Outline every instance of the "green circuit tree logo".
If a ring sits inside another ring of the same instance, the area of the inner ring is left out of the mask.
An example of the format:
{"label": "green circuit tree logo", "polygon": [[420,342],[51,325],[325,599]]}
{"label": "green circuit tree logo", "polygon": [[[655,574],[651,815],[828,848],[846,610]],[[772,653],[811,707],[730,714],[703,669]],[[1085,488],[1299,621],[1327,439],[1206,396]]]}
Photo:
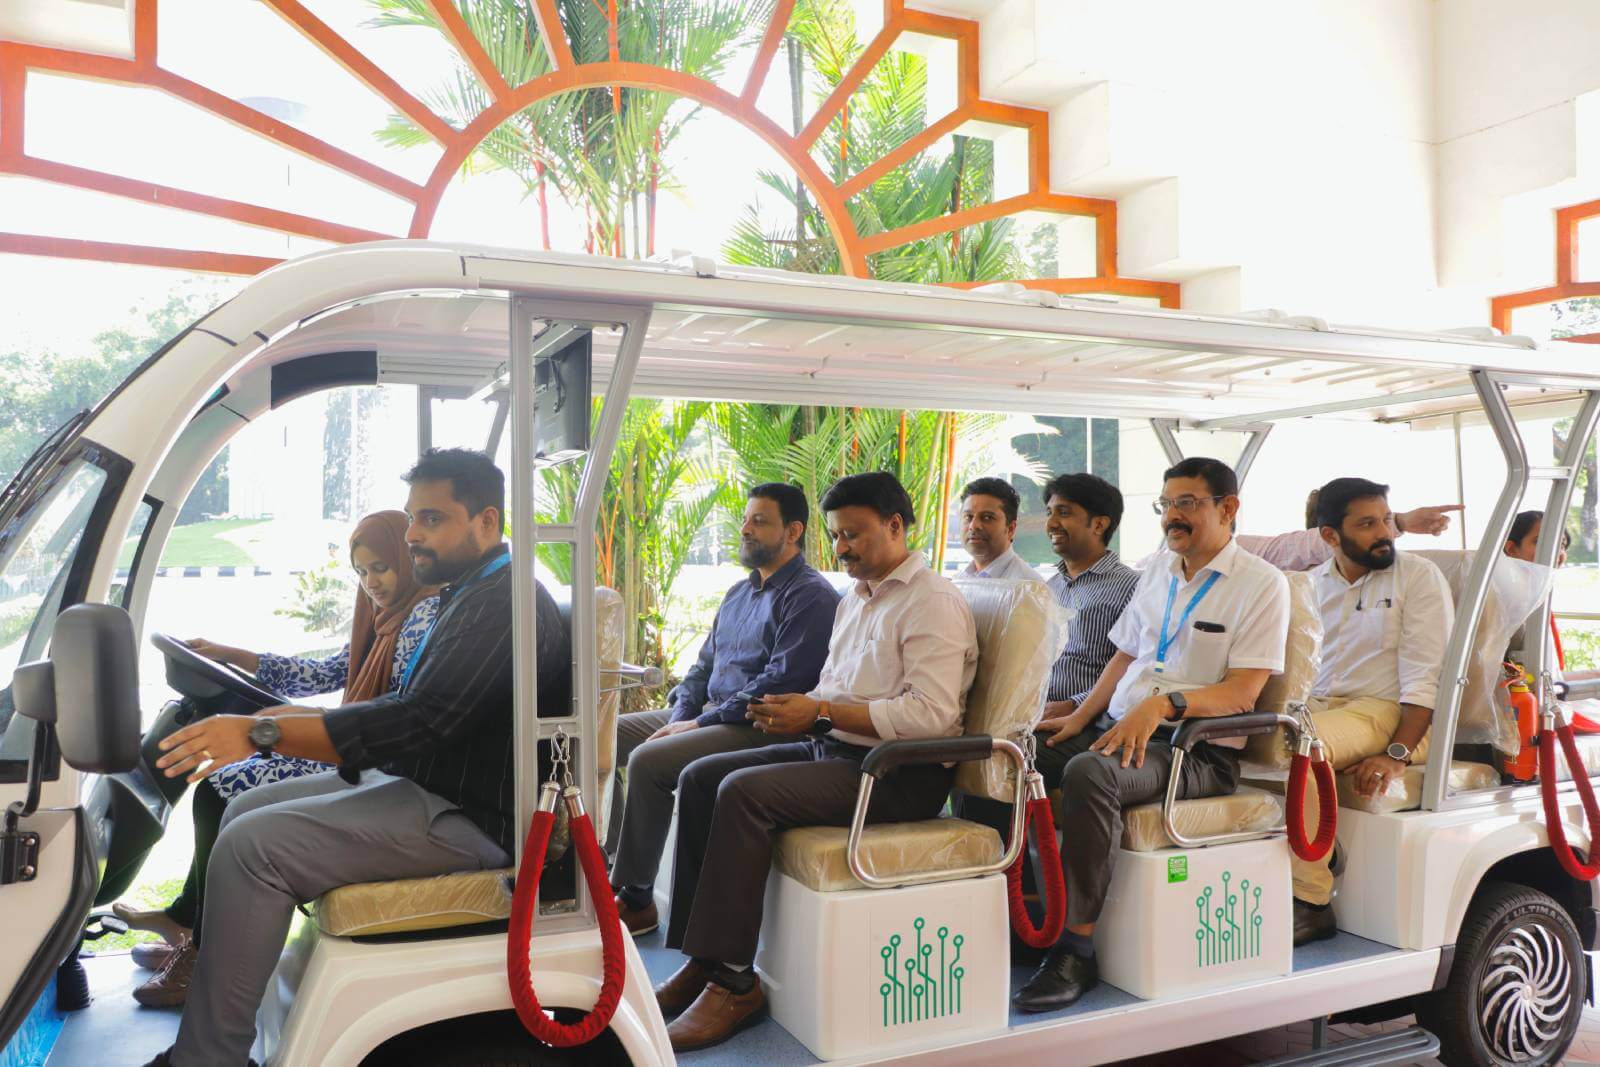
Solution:
{"label": "green circuit tree logo", "polygon": [[1261,913],[1262,887],[1252,886],[1249,879],[1242,879],[1236,890],[1231,887],[1232,872],[1226,870],[1221,875],[1222,887],[1217,903],[1213,905],[1214,887],[1207,885],[1196,899],[1198,923],[1195,935],[1198,967],[1208,967],[1259,957],[1261,950],[1261,932],[1264,919]]}
{"label": "green circuit tree logo", "polygon": [[885,1028],[957,1015],[962,1011],[961,991],[965,970],[960,963],[965,936],[958,934],[951,938],[948,926],[938,927],[934,938],[923,938],[927,920],[919,916],[913,922],[915,944],[910,946],[906,958],[901,958],[902,936],[894,933],[879,951],[883,970],[883,981],[880,986],[882,1024]]}

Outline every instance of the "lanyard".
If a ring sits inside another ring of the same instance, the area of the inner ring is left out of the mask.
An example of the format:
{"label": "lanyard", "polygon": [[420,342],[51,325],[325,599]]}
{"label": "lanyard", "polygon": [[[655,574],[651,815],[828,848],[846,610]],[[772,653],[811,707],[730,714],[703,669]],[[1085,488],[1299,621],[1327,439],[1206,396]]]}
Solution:
{"label": "lanyard", "polygon": [[1174,575],[1170,580],[1169,591],[1164,610],[1154,669],[1158,673],[1163,672],[1168,650],[1176,640],[1198,605],[1208,593],[1221,576],[1221,572],[1213,571],[1189,601],[1178,621],[1176,629],[1169,633],[1172,609],[1178,589],[1178,578]]}
{"label": "lanyard", "polygon": [[[444,613],[440,612],[424,634],[408,660],[401,676],[398,691],[405,692],[410,679]],[[487,578],[508,565],[510,561],[509,553],[503,553],[454,589],[452,599],[452,605],[458,596],[474,583]]]}

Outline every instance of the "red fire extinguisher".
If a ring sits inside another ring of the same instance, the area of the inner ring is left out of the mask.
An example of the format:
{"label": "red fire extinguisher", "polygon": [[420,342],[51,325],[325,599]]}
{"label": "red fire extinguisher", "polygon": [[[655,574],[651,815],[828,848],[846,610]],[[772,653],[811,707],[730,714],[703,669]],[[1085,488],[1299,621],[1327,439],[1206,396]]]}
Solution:
{"label": "red fire extinguisher", "polygon": [[1531,681],[1519,665],[1507,663],[1505,667],[1507,679],[1505,683],[1521,744],[1518,754],[1504,758],[1503,771],[1516,782],[1531,782],[1538,776],[1538,754],[1537,739],[1539,728],[1539,719],[1537,703],[1531,688]]}

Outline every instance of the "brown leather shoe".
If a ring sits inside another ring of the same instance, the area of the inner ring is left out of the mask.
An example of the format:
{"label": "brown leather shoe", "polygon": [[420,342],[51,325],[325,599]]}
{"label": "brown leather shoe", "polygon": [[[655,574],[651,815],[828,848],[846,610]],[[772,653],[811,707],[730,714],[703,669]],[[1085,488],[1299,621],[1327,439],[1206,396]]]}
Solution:
{"label": "brown leather shoe", "polygon": [[718,1044],[762,1020],[766,1014],[767,1006],[762,985],[757,977],[748,993],[738,994],[713,981],[708,981],[700,994],[685,1012],[668,1026],[668,1034],[674,1052],[686,1052]]}
{"label": "brown leather shoe", "polygon": [[176,1007],[185,1004],[199,952],[192,940],[186,939],[179,945],[163,967],[150,979],[134,991],[133,996],[142,1005],[149,1007]]}
{"label": "brown leather shoe", "polygon": [[616,897],[616,904],[621,921],[632,936],[637,937],[654,932],[659,926],[658,910],[652,898],[645,907],[638,909],[631,909],[620,894]]}
{"label": "brown leather shoe", "polygon": [[173,945],[162,942],[147,942],[134,945],[131,951],[132,962],[139,968],[152,971],[158,971],[164,967],[176,949]]}
{"label": "brown leather shoe", "polygon": [[676,1015],[686,1010],[702,992],[710,978],[713,968],[697,958],[689,958],[671,977],[654,987],[655,996],[664,1015]]}

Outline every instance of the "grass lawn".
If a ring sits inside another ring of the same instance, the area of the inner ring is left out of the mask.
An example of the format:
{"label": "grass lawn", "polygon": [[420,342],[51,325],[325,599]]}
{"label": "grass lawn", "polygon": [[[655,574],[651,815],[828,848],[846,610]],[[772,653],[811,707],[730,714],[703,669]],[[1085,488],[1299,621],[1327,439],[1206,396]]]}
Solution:
{"label": "grass lawn", "polygon": [[[175,527],[170,534],[160,562],[164,566],[249,566],[255,562],[246,551],[223,535],[263,524],[267,520],[255,519],[227,519]],[[123,568],[131,565],[136,545],[131,542],[124,546],[118,565]]]}

